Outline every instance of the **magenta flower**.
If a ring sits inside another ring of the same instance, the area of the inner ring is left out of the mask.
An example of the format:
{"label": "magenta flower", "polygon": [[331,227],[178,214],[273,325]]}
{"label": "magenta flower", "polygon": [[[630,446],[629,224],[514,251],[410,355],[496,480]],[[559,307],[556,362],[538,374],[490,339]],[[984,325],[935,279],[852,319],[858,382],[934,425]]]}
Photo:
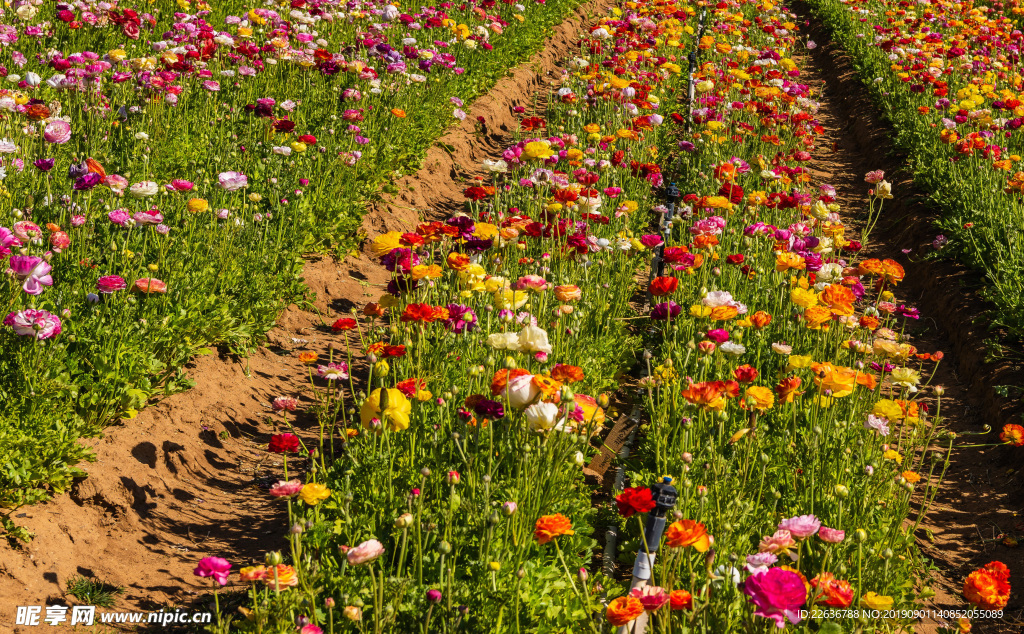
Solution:
{"label": "magenta flower", "polygon": [[438,590],[432,589],[427,591],[426,596],[427,600],[432,603],[439,603],[442,599],[442,593]]}
{"label": "magenta flower", "polygon": [[24,336],[33,336],[38,340],[45,340],[60,334],[63,326],[60,318],[44,310],[28,309],[20,311],[12,312],[4,319],[3,324],[12,327],[17,335]]}
{"label": "magenta flower", "polygon": [[770,568],[765,572],[748,577],[743,584],[743,592],[749,596],[752,603],[756,606],[755,615],[773,619],[779,629],[784,628],[787,620],[794,625],[800,622],[800,608],[806,603],[807,591],[799,575],[793,572],[779,568]]}
{"label": "magenta flower", "polygon": [[651,312],[650,318],[653,320],[658,320],[663,321],[672,319],[678,317],[681,311],[681,307],[675,302],[670,300],[669,302],[664,303],[660,303],[654,306]]}
{"label": "magenta flower", "polygon": [[706,336],[710,339],[714,341],[719,344],[723,343],[729,339],[729,334],[727,330],[721,329],[713,329],[708,331]]}
{"label": "magenta flower", "polygon": [[25,293],[32,295],[42,294],[43,286],[53,286],[53,280],[50,274],[52,269],[51,265],[41,258],[36,256],[13,255],[9,261],[10,269],[14,276],[23,281],[22,287]]}
{"label": "magenta flower", "polygon": [[104,294],[111,294],[117,291],[124,290],[128,286],[122,277],[115,275],[109,275],[107,276],[103,276],[98,279],[96,285],[97,290]]}
{"label": "magenta flower", "polygon": [[123,227],[128,227],[132,218],[127,210],[120,208],[112,211],[107,214],[108,219],[114,224]]}
{"label": "magenta flower", "polygon": [[459,304],[448,304],[446,308],[450,317],[442,322],[446,329],[457,334],[474,330],[477,325],[477,317],[472,309],[467,306]]}
{"label": "magenta flower", "polygon": [[227,584],[230,571],[231,565],[228,561],[222,558],[214,557],[205,557],[199,561],[198,565],[194,570],[194,575],[201,577],[212,577],[216,583],[222,586]]}
{"label": "magenta flower", "polygon": [[787,530],[795,539],[804,539],[816,534],[821,526],[821,522],[813,515],[803,515],[783,520],[778,527],[779,530]]}

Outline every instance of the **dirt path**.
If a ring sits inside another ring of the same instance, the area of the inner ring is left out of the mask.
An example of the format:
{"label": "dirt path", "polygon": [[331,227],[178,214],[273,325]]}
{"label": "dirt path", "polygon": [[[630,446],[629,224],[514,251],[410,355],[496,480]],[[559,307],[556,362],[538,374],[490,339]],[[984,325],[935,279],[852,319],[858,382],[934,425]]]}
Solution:
{"label": "dirt path", "polygon": [[[1020,405],[998,396],[993,386],[1024,384],[1024,371],[1007,363],[985,363],[985,340],[993,335],[984,329],[983,304],[977,293],[978,276],[947,260],[924,260],[937,233],[932,223],[937,213],[913,185],[900,156],[893,153],[891,128],[884,123],[848,60],[823,29],[808,25],[809,35],[819,46],[804,53],[805,81],[819,90],[822,107],[818,117],[827,131],[811,165],[821,179],[836,186],[839,202],[848,214],[865,208],[867,185],[862,178],[870,170],[883,169],[893,185],[894,199],[886,202],[884,216],[872,236],[871,256],[892,258],[904,265],[907,275],[897,292],[901,300],[921,309],[923,317],[911,330],[914,345],[923,351],[946,353],[931,384],[945,387],[941,415],[946,426],[957,433],[977,433],[989,424],[995,431],[981,439],[976,435],[956,442],[998,442],[998,431],[1006,423],[1019,422]],[[961,610],[968,607],[961,594],[963,580],[971,570],[997,559],[1011,567],[1013,587],[1024,587],[1024,551],[1001,545],[1002,536],[1024,533],[1024,523],[1019,515],[1024,499],[1020,492],[1019,454],[1004,446],[995,448],[954,450],[944,483],[927,522],[917,533],[920,547],[939,569],[930,585],[938,592],[928,607],[939,610]],[[1003,622],[975,621],[973,632],[1020,632],[1024,602],[1013,594]],[[919,631],[934,631],[941,623],[934,620],[920,624]],[[800,2],[793,4],[802,21],[812,18]],[[935,413],[935,398],[930,394],[925,401]]]}
{"label": "dirt path", "polygon": [[[81,575],[127,589],[116,609],[150,610],[185,604],[209,587],[196,583],[191,571],[202,556],[224,556],[238,566],[260,560],[265,552],[283,546],[284,519],[279,505],[272,504],[259,485],[271,474],[280,474],[280,465],[264,449],[274,427],[270,402],[279,395],[302,397],[307,384],[298,352],[307,350],[326,355],[329,344],[343,342],[328,326],[340,315],[376,299],[391,276],[364,253],[339,263],[327,258],[308,261],[304,279],[316,296],[312,307],[289,306],[269,336],[268,344],[243,361],[214,354],[197,358],[188,370],[196,387],[146,408],[137,418],[109,428],[104,438],[89,441],[96,451],[97,462],[84,465],[90,476],[76,484],[69,494],[17,512],[15,520],[37,535],[30,544],[18,547],[0,544],[0,595],[5,599],[0,615],[0,632],[9,631],[16,606],[66,603],[64,591],[68,578]],[[450,129],[428,153],[421,170],[396,182],[399,193],[366,214],[362,228],[369,238],[390,230],[409,230],[421,219],[443,218],[461,207],[465,182],[481,174],[480,162],[498,152],[519,124],[513,106],[532,107],[535,96],[544,95],[557,83],[561,62],[576,52],[574,44],[582,25],[611,4],[610,0],[595,0],[585,4],[554,29],[544,48],[472,104],[466,120]]]}

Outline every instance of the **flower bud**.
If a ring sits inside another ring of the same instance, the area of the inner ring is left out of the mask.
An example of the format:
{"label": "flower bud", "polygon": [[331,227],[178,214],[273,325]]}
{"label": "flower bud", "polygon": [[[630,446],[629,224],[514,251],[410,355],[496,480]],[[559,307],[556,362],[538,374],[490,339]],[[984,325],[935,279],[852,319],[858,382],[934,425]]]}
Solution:
{"label": "flower bud", "polygon": [[266,553],[265,558],[265,562],[267,565],[274,566],[281,564],[283,560],[282,554],[278,551],[274,551]]}

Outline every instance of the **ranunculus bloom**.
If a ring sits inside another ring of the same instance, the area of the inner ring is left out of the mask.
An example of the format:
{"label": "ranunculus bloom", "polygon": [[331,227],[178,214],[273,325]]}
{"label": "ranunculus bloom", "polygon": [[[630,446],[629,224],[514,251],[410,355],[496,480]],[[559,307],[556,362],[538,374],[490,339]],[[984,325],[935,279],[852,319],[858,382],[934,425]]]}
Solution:
{"label": "ranunculus bloom", "polygon": [[293,479],[288,481],[279,481],[270,487],[269,493],[275,497],[293,497],[303,490],[303,483],[297,479]]}
{"label": "ranunculus bloom", "polygon": [[19,336],[33,336],[39,340],[49,339],[61,333],[62,325],[60,318],[44,310],[29,309],[9,313],[4,320],[3,324],[12,328]]}
{"label": "ranunculus bloom", "polygon": [[526,325],[518,334],[519,350],[533,352],[542,352],[548,354],[552,354],[552,348],[548,338],[548,333],[543,329],[537,326],[531,325]]}
{"label": "ranunculus bloom", "polygon": [[693,520],[686,519],[677,521],[670,525],[666,532],[666,544],[671,548],[693,547],[699,552],[706,552],[710,547],[710,539],[704,525]]}
{"label": "ranunculus bloom", "polygon": [[650,488],[644,487],[630,487],[625,489],[615,499],[619,513],[624,517],[630,517],[636,513],[645,513],[650,511],[656,507]]}
{"label": "ranunculus bloom", "polygon": [[331,490],[323,484],[315,483],[310,483],[303,486],[298,496],[308,505],[314,506],[329,498],[331,494]]}
{"label": "ranunculus bloom", "polygon": [[289,433],[283,433],[272,436],[268,446],[269,451],[275,453],[292,453],[298,451],[300,444],[299,438],[295,434]]}
{"label": "ranunculus bloom", "polygon": [[578,286],[572,285],[562,285],[554,287],[554,292],[555,298],[562,302],[566,302],[578,300],[582,297],[582,291]]}
{"label": "ranunculus bloom", "polygon": [[194,570],[195,575],[201,577],[212,577],[219,585],[223,586],[227,584],[231,565],[226,559],[215,557],[205,557],[199,561],[198,565]]}
{"label": "ranunculus bloom", "polygon": [[374,560],[384,553],[385,550],[382,544],[376,539],[370,539],[349,550],[346,554],[349,565],[358,565],[369,562]]}
{"label": "ranunculus bloom", "polygon": [[129,188],[130,195],[140,198],[155,196],[159,191],[159,187],[157,183],[153,181],[142,181],[131,185]]}
{"label": "ranunculus bloom", "polygon": [[832,573],[823,572],[811,581],[811,586],[817,590],[814,601],[815,603],[827,605],[831,607],[846,608],[853,603],[854,590],[848,581],[836,579]]}
{"label": "ranunculus bloom", "polygon": [[678,287],[678,279],[674,277],[655,277],[650,284],[650,293],[656,297],[660,297],[674,293]]}
{"label": "ranunculus bloom", "polygon": [[387,389],[387,402],[382,411],[381,405],[382,389],[378,388],[372,392],[361,407],[360,414],[362,425],[367,429],[371,429],[371,422],[375,419],[381,420],[390,431],[399,431],[409,428],[411,409],[411,403],[400,390],[392,388]]}
{"label": "ranunculus bloom", "polygon": [[679,590],[675,590],[670,593],[670,609],[674,610],[687,609],[692,609],[692,596],[690,592],[681,589]]}
{"label": "ranunculus bloom", "polygon": [[818,537],[823,541],[830,543],[841,543],[845,538],[845,533],[843,530],[835,529],[823,526],[818,530]]}
{"label": "ranunculus bloom", "polygon": [[71,125],[62,120],[54,120],[45,126],[43,135],[45,140],[50,143],[57,144],[63,144],[70,140],[71,136]]}
{"label": "ranunculus bloom", "polygon": [[530,431],[539,432],[550,430],[555,427],[559,417],[559,413],[558,406],[552,403],[540,402],[526,407],[524,411]]}
{"label": "ranunculus bloom", "polygon": [[24,292],[30,295],[40,295],[43,291],[43,286],[53,286],[53,280],[50,274],[52,266],[42,258],[35,256],[12,255],[8,261],[8,266],[16,278],[23,281],[22,288]]}
{"label": "ranunculus bloom", "polygon": [[545,544],[562,535],[574,535],[570,520],[561,514],[541,516],[535,524],[534,538],[541,544]]}
{"label": "ranunculus bloom", "polygon": [[648,585],[632,589],[629,596],[638,598],[646,611],[652,612],[659,609],[669,602],[670,598],[668,593],[661,587]]}
{"label": "ranunculus bloom", "polygon": [[339,332],[354,329],[357,325],[356,320],[351,318],[340,318],[334,322],[331,327],[333,332]]}
{"label": "ranunculus bloom", "polygon": [[101,293],[110,294],[127,288],[127,285],[125,281],[122,277],[115,275],[101,276],[96,283],[96,287]]}
{"label": "ranunculus bloom", "polygon": [[223,189],[230,192],[246,187],[248,184],[248,179],[244,174],[233,171],[229,171],[227,172],[223,172],[218,175],[218,185]]}
{"label": "ranunculus bloom", "polygon": [[264,566],[260,565],[258,566],[254,566],[244,567],[240,569],[239,574],[240,580],[249,582],[253,581],[257,581],[265,578],[268,569]]}
{"label": "ranunculus bloom", "polygon": [[268,568],[263,579],[264,583],[272,589],[280,590],[298,585],[298,575],[293,567],[285,564],[279,564],[279,565]]}
{"label": "ranunculus bloom", "polygon": [[794,625],[800,622],[800,608],[806,603],[807,591],[800,576],[793,572],[779,568],[770,568],[765,572],[748,577],[743,585],[743,592],[749,596],[752,603],[756,606],[755,615],[773,619],[779,629],[784,628],[787,620]]}
{"label": "ranunculus bloom", "polygon": [[167,289],[166,283],[156,278],[140,278],[134,282],[133,287],[135,291],[147,294],[162,294],[166,293]]}
{"label": "ranunculus bloom", "polygon": [[795,539],[804,539],[814,535],[821,526],[821,522],[813,515],[803,515],[783,520],[778,527],[779,530],[787,530]]}
{"label": "ranunculus bloom", "polygon": [[617,627],[626,625],[641,615],[644,611],[644,607],[640,600],[632,596],[623,596],[612,600],[609,604],[606,613],[606,618],[611,625]]}
{"label": "ranunculus bloom", "polygon": [[963,591],[965,598],[973,604],[984,610],[1002,610],[1007,604],[1011,589],[1009,582],[1010,571],[1002,562],[994,561],[971,573],[964,582]]}
{"label": "ranunculus bloom", "polygon": [[535,401],[540,394],[540,390],[534,382],[532,374],[522,374],[514,377],[508,380],[504,388],[499,393],[506,397],[510,406],[518,410],[522,410]]}

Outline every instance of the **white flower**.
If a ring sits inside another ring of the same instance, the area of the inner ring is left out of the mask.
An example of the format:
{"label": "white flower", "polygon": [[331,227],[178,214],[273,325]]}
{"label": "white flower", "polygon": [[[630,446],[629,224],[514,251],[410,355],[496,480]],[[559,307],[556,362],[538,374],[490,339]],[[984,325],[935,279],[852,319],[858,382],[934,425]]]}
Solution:
{"label": "white flower", "polygon": [[548,333],[543,329],[537,326],[532,325],[528,325],[521,330],[518,334],[519,349],[522,351],[541,352],[549,354],[553,351],[548,339]]}
{"label": "white flower", "polygon": [[488,336],[488,344],[494,348],[500,350],[504,349],[516,351],[520,349],[519,336],[515,333],[495,333]]}
{"label": "white flower", "polygon": [[16,152],[18,150],[18,146],[15,143],[8,139],[4,138],[5,139],[0,139],[0,153],[4,153],[7,154]]}
{"label": "white flower", "polygon": [[558,406],[552,403],[540,402],[529,406],[524,411],[530,430],[536,432],[551,430],[555,425],[558,418]]}
{"label": "white flower", "polygon": [[142,181],[131,185],[129,192],[133,197],[141,198],[154,196],[159,192],[159,187],[157,183],[153,181]]}
{"label": "white flower", "polygon": [[735,356],[740,356],[746,352],[746,348],[742,345],[731,341],[728,341],[718,346],[719,348],[724,354]]}
{"label": "white flower", "polygon": [[134,137],[136,140],[145,141],[149,139],[150,138],[148,134],[144,132],[140,131],[135,134]]}
{"label": "white flower", "polygon": [[273,153],[284,156],[290,156],[292,152],[291,148],[287,146],[274,146],[272,149]]}
{"label": "white flower", "polygon": [[502,160],[495,160],[483,159],[482,165],[484,169],[492,173],[505,173],[508,169],[508,165],[506,161]]}
{"label": "white flower", "polygon": [[539,388],[532,382],[533,376],[528,374],[515,377],[508,382],[506,387],[501,393],[507,397],[509,405],[515,409],[522,410],[539,396],[540,392]]}

